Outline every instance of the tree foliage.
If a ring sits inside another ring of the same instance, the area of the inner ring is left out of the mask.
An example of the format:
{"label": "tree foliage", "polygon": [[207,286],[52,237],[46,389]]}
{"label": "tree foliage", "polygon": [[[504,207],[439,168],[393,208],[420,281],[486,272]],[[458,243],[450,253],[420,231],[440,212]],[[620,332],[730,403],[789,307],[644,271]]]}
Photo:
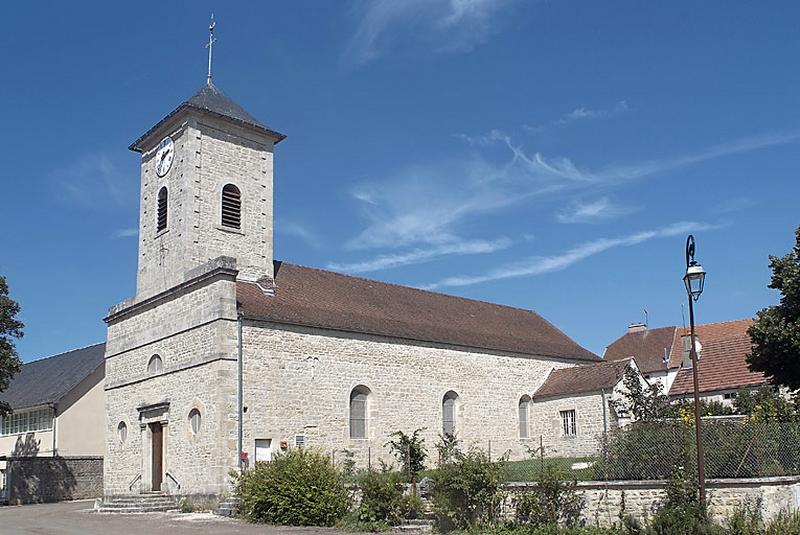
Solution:
{"label": "tree foliage", "polygon": [[628,413],[637,421],[650,422],[663,420],[665,417],[672,416],[672,410],[668,398],[663,391],[663,386],[660,382],[656,381],[649,385],[644,384],[638,371],[633,366],[629,366],[624,370],[623,383],[624,388],[620,391],[621,399],[614,401],[615,409],[623,413]]}
{"label": "tree foliage", "polygon": [[[15,346],[15,340],[23,336],[23,323],[16,318],[20,310],[20,305],[10,298],[8,286],[4,277],[0,276],[0,393],[7,389],[11,380],[20,369],[21,365]],[[0,417],[10,413],[10,407],[0,400]]]}
{"label": "tree foliage", "polygon": [[409,479],[416,478],[425,468],[424,462],[427,457],[427,453],[424,442],[424,438],[420,434],[426,429],[420,428],[414,430],[412,434],[408,435],[401,431],[395,431],[389,435],[390,439],[384,446],[388,446],[392,454],[396,457],[402,468],[402,472],[407,475]]}
{"label": "tree foliage", "polygon": [[773,273],[769,287],[781,292],[780,304],[765,308],[757,313],[756,320],[748,332],[754,346],[746,359],[751,370],[762,372],[775,384],[784,385],[795,391],[800,388],[800,226],[796,231],[796,244],[788,254],[781,258],[770,256],[770,267]]}

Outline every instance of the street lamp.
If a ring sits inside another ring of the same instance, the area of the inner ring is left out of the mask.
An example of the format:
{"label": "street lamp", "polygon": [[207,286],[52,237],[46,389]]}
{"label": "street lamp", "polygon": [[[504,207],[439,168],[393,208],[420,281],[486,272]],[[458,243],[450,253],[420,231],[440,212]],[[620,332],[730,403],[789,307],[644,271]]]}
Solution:
{"label": "street lamp", "polygon": [[705,471],[701,424],[699,392],[698,367],[698,357],[697,352],[693,303],[698,300],[703,291],[706,272],[694,258],[695,252],[695,241],[693,235],[689,235],[686,242],[686,272],[683,279],[686,287],[689,305],[690,331],[690,356],[692,365],[694,394],[695,430],[696,440],[697,466],[700,504],[705,504],[706,495],[705,490]]}

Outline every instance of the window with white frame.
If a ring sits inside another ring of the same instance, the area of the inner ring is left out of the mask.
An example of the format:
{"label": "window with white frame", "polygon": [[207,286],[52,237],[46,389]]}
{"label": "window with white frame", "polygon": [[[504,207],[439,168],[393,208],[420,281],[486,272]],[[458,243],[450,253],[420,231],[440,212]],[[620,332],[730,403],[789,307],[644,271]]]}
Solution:
{"label": "window with white frame", "polygon": [[20,410],[4,417],[0,418],[0,435],[5,436],[40,431],[48,430],[52,429],[54,415],[53,409],[48,407],[30,410]]}
{"label": "window with white frame", "polygon": [[444,395],[442,403],[443,436],[454,436],[456,432],[456,404],[459,396],[453,391],[449,391]]}
{"label": "window with white frame", "polygon": [[371,390],[364,386],[358,386],[351,391],[349,406],[349,426],[351,439],[363,439],[367,438],[368,398]]}
{"label": "window with white frame", "polygon": [[560,411],[560,414],[562,426],[562,432],[563,436],[574,436],[577,434],[576,429],[576,410],[567,410],[565,411]]}

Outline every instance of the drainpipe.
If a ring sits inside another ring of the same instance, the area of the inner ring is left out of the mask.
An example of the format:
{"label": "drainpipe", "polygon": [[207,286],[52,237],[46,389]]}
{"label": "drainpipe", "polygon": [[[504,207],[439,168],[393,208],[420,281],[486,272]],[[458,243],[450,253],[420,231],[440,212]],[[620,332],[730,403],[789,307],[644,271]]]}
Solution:
{"label": "drainpipe", "polygon": [[55,457],[57,454],[57,442],[56,438],[57,436],[57,407],[55,403],[49,403],[50,406],[53,412],[52,431],[52,455]]}
{"label": "drainpipe", "polygon": [[243,468],[242,456],[243,448],[243,315],[239,311],[237,319],[237,324],[238,338],[237,342],[238,350],[237,360],[238,370],[237,386],[238,436],[238,450],[237,452],[239,473],[241,473]]}

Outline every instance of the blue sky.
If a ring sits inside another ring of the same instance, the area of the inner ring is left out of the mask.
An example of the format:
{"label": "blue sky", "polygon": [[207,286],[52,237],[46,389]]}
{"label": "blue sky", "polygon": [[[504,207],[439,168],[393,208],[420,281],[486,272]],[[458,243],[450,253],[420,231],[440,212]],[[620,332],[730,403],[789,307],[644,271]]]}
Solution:
{"label": "blue sky", "polygon": [[370,2],[260,2],[18,3],[6,6],[1,34],[4,122],[1,133],[2,224],[0,228],[0,269],[22,307],[27,336],[17,344],[24,361],[104,340],[106,308],[135,293],[139,174],[138,157],[125,147],[205,82],[207,22],[212,10],[217,20],[214,79],[218,86],[262,122],[288,135],[275,154],[275,248],[277,259],[536,310],[584,346],[599,353],[647,310],[651,326],[681,324],[683,248],[688,231],[697,237],[697,255],[710,274],[696,314],[701,322],[741,319],[778,300],[769,289],[768,255],[788,252],[799,220],[797,207],[800,136],[798,3],[513,1],[509,0],[381,0]]}

